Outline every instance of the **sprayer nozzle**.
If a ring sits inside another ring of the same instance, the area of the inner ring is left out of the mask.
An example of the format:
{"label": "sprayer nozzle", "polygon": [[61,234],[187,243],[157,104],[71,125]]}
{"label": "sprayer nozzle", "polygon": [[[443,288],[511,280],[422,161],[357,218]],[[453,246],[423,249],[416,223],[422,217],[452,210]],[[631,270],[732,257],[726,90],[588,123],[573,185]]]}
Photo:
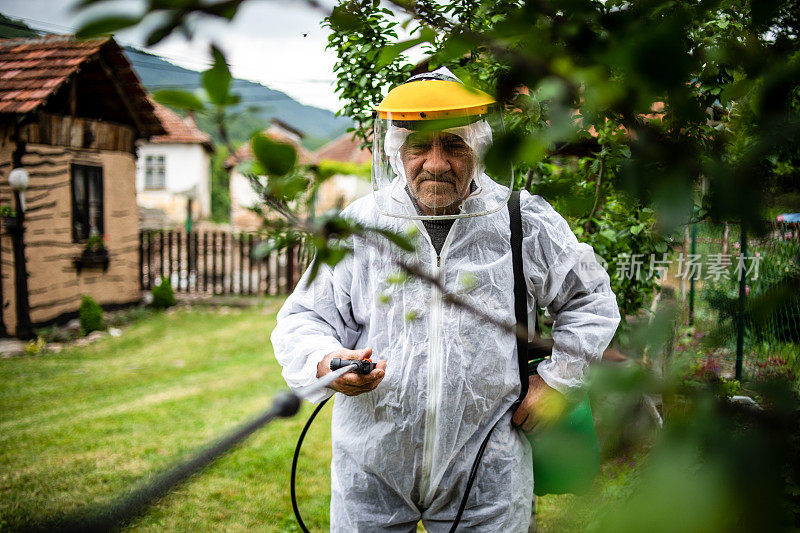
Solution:
{"label": "sprayer nozzle", "polygon": [[351,371],[357,374],[369,374],[376,366],[376,364],[367,359],[365,360],[355,360],[335,358],[331,360],[330,367],[331,370],[337,370],[349,365],[355,365]]}

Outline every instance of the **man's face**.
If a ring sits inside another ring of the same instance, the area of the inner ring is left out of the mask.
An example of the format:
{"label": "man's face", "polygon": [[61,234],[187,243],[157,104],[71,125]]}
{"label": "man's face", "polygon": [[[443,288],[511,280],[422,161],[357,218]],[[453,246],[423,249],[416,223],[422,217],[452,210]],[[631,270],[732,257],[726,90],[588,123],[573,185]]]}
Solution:
{"label": "man's face", "polygon": [[475,154],[462,138],[453,134],[442,132],[416,132],[411,134],[401,148],[401,156],[410,190],[425,215],[445,215],[457,213],[459,206],[468,193],[475,166]]}

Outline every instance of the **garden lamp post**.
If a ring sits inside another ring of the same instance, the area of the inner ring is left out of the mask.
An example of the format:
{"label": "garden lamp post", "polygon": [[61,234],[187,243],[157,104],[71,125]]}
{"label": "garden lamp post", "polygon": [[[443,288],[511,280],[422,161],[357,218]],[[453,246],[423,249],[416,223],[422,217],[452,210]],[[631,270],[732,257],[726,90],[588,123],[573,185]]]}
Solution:
{"label": "garden lamp post", "polygon": [[22,339],[32,338],[32,329],[29,303],[24,241],[24,232],[25,192],[29,184],[29,174],[23,167],[17,166],[11,170],[8,176],[9,185],[14,192],[16,207],[16,215],[17,221],[16,226],[11,231],[14,260],[16,315],[17,313],[16,336]]}
{"label": "garden lamp post", "polygon": [[8,177],[9,183],[12,189],[15,193],[15,197],[19,207],[18,212],[20,213],[24,212],[26,207],[24,194],[29,184],[29,174],[24,168],[18,167],[11,170]]}

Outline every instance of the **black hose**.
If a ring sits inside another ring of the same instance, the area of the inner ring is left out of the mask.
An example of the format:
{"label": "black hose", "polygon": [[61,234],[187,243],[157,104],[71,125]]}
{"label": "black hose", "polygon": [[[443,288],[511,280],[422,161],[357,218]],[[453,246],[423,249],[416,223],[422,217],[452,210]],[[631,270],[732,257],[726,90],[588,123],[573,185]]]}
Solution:
{"label": "black hose", "polygon": [[320,403],[313,412],[307,421],[301,433],[296,446],[293,458],[291,470],[290,487],[291,500],[294,513],[298,523],[304,533],[310,533],[303,520],[300,513],[296,498],[296,471],[300,450],[306,434],[315,418],[330,398],[330,396]]}
{"label": "black hose", "polygon": [[485,437],[477,453],[470,472],[464,494],[462,497],[458,511],[450,530],[450,533],[455,533],[457,527],[460,522],[462,516],[479,466],[486,447],[491,436],[499,420],[498,420]]}
{"label": "black hose", "polygon": [[[320,411],[328,401],[330,397],[320,403],[309,417],[301,433],[296,446],[292,462],[290,482],[290,493],[293,510],[298,523],[304,533],[310,533],[303,520],[300,513],[296,498],[296,475],[297,465],[301,448],[305,437],[311,425]],[[461,519],[483,455],[489,440],[499,420],[490,430],[484,439],[477,453],[472,466],[457,514],[451,527],[450,533],[454,533]]]}

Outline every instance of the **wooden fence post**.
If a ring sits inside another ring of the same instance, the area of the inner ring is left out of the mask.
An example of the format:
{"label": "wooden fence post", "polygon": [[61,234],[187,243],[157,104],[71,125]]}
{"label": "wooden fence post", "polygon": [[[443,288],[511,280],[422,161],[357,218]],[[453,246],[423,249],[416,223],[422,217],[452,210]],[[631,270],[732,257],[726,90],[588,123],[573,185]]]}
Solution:
{"label": "wooden fence post", "polygon": [[286,294],[290,294],[294,287],[294,274],[295,246],[291,244],[286,250]]}
{"label": "wooden fence post", "polygon": [[203,292],[208,292],[208,231],[206,231],[203,236]]}
{"label": "wooden fence post", "polygon": [[171,284],[174,263],[173,260],[173,230],[170,229],[168,235],[168,265],[167,278]]}
{"label": "wooden fence post", "polygon": [[153,233],[151,229],[147,233],[147,262],[148,266],[147,288],[149,291],[152,287],[153,273]]}
{"label": "wooden fence post", "polygon": [[145,288],[144,277],[144,231],[140,230],[139,233],[139,241],[138,254],[139,268],[140,276],[139,274],[140,282],[140,290],[143,290]]}
{"label": "wooden fence post", "polygon": [[182,291],[182,284],[181,282],[183,269],[182,268],[182,234],[179,229],[176,233],[176,251],[177,273],[177,286],[176,291]]}
{"label": "wooden fence post", "polygon": [[212,261],[211,265],[212,269],[212,294],[217,295],[217,271],[216,267],[217,263],[217,232],[214,230],[211,234],[211,255]]}
{"label": "wooden fence post", "polygon": [[222,262],[221,269],[221,294],[228,294],[226,287],[226,282],[230,280],[228,280],[229,274],[231,269],[227,269],[227,258],[228,254],[227,239],[227,233],[221,231],[221,258]]}
{"label": "wooden fence post", "polygon": [[160,230],[159,235],[159,243],[160,265],[160,274],[162,278],[165,276],[165,268],[164,243],[165,239],[164,238],[164,232]]}

